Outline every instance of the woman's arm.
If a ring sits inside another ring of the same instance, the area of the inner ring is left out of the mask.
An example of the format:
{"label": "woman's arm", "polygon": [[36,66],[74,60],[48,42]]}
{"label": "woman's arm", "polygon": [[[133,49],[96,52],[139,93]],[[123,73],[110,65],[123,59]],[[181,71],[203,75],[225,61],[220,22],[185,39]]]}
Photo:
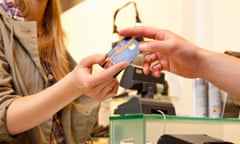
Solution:
{"label": "woman's arm", "polygon": [[92,70],[92,65],[97,63],[99,64],[103,62],[107,55],[93,55],[82,60],[75,68],[75,69],[55,84],[48,88],[38,93],[32,95],[19,98],[14,100],[10,105],[7,111],[7,127],[10,134],[17,134],[34,127],[40,124],[50,118],[58,111],[78,97],[83,94],[88,96],[93,99],[99,101],[109,98],[115,95],[117,91],[119,85],[116,79],[113,78],[114,74],[126,67],[129,64],[125,63],[120,63],[108,69],[101,72],[95,74],[91,74]]}

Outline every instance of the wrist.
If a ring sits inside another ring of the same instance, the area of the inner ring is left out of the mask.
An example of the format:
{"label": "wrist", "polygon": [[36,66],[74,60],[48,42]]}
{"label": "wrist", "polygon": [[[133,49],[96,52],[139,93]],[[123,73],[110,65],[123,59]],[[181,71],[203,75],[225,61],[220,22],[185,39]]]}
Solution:
{"label": "wrist", "polygon": [[200,48],[197,52],[197,59],[196,61],[198,62],[197,67],[197,77],[199,77],[205,79],[206,79],[206,76],[210,74],[209,73],[211,69],[212,66],[210,65],[215,64],[211,62],[214,58],[215,53],[212,52],[208,50]]}
{"label": "wrist", "polygon": [[74,76],[73,72],[68,73],[64,78],[63,78],[65,82],[63,82],[66,88],[66,90],[70,93],[68,94],[72,94],[72,96],[77,97],[81,95],[82,95],[82,92],[79,88],[76,80],[75,74]]}

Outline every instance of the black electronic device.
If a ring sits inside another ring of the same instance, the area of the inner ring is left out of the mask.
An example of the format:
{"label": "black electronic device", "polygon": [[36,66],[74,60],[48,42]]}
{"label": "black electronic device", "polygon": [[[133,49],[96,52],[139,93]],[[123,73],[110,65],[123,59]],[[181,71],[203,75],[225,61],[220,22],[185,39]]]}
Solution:
{"label": "black electronic device", "polygon": [[176,115],[174,105],[170,102],[171,101],[154,99],[154,95],[158,92],[157,89],[157,84],[162,84],[164,88],[163,89],[162,94],[167,94],[168,85],[166,79],[165,81],[165,76],[163,72],[161,76],[162,77],[157,78],[152,76],[151,74],[147,75],[144,74],[142,68],[137,66],[131,65],[129,65],[125,70],[120,81],[120,86],[124,88],[129,89],[137,90],[140,97],[132,97],[126,102],[120,105],[115,109],[114,114],[118,114],[122,115],[127,114],[141,113],[148,114],[162,114],[162,111],[164,114],[171,115]]}
{"label": "black electronic device", "polygon": [[157,144],[234,144],[230,142],[226,142],[220,139],[209,136],[205,134],[176,134],[172,135],[168,134],[163,134],[159,139]]}
{"label": "black electronic device", "polygon": [[152,74],[145,75],[142,68],[137,66],[131,65],[129,65],[125,70],[120,81],[120,86],[124,88],[129,89],[137,90],[141,97],[146,98],[153,98],[153,95],[157,93],[157,84],[162,84],[163,86],[163,91],[160,93],[163,95],[168,95],[168,84],[166,80],[165,79],[165,74],[163,73],[160,74],[162,75],[158,78],[152,76]]}
{"label": "black electronic device", "polygon": [[127,114],[134,114],[138,113],[151,114],[162,114],[162,111],[164,114],[171,115],[176,115],[175,110],[175,109],[172,103],[165,101],[155,100],[147,98],[132,97],[129,101],[118,106],[116,110],[115,108],[114,114],[124,115]]}

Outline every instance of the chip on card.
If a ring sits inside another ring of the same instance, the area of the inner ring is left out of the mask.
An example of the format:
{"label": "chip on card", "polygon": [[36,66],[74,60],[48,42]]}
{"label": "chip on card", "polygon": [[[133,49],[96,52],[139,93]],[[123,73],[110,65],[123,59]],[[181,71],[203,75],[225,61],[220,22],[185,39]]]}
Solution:
{"label": "chip on card", "polygon": [[126,37],[118,43],[108,52],[107,56],[108,56],[106,60],[102,65],[102,67],[107,68],[111,67],[111,66],[120,62],[126,62],[131,63],[138,54],[139,56],[140,52],[138,47],[139,45],[139,41],[134,38],[128,37]]}

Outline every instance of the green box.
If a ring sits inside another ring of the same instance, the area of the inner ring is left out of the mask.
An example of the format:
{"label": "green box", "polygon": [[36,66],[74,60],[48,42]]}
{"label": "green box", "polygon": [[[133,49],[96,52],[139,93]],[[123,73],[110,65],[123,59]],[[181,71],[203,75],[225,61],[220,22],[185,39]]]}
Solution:
{"label": "green box", "polygon": [[227,141],[230,141],[234,143],[240,143],[240,119],[232,118],[201,118],[195,117],[173,116],[168,115],[164,116],[158,114],[130,114],[132,115],[118,116],[110,116],[110,144],[156,144],[161,135],[166,134],[206,134],[213,137]]}

